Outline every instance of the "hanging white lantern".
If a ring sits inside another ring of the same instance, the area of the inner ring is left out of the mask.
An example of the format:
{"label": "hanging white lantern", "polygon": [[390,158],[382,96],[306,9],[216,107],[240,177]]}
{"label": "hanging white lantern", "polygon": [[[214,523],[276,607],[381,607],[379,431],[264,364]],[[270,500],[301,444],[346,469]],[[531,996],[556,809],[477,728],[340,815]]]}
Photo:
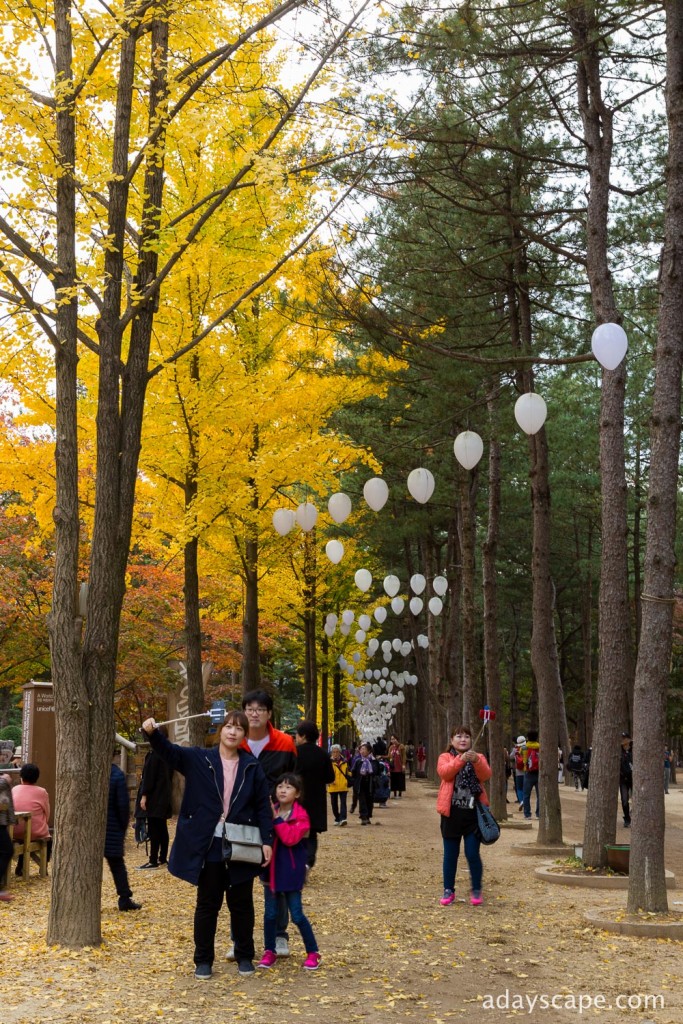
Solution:
{"label": "hanging white lantern", "polygon": [[443,608],[443,603],[439,597],[432,597],[428,603],[428,607],[431,614],[435,616],[439,616]]}
{"label": "hanging white lantern", "polygon": [[325,551],[328,558],[333,564],[338,564],[344,556],[344,548],[342,543],[337,540],[330,540],[326,545]]}
{"label": "hanging white lantern", "polygon": [[426,584],[426,578],[421,574],[414,574],[410,580],[410,587],[415,595],[420,595],[424,591]]}
{"label": "hanging white lantern", "polygon": [[351,609],[347,609],[342,612],[342,623],[345,625],[351,625],[354,620],[354,613]]}
{"label": "hanging white lantern", "polygon": [[279,508],[273,513],[272,522],[277,533],[281,536],[287,535],[295,525],[296,519],[295,512],[287,508]]}
{"label": "hanging white lantern", "polygon": [[515,403],[514,412],[516,420],[521,429],[530,436],[537,433],[544,424],[547,414],[547,407],[543,398],[537,392],[529,392],[520,396]]}
{"label": "hanging white lantern", "polygon": [[415,468],[409,475],[407,481],[408,490],[413,498],[420,503],[424,504],[430,499],[434,491],[435,485],[435,481],[431,472],[424,468]]}
{"label": "hanging white lantern", "polygon": [[394,638],[394,639],[391,643],[391,645],[392,649],[396,652],[400,651],[401,647],[401,640],[398,638]]}
{"label": "hanging white lantern", "polygon": [[395,615],[400,615],[404,608],[404,600],[399,597],[394,597],[391,602],[391,608]]}
{"label": "hanging white lantern", "polygon": [[328,502],[328,509],[333,520],[339,524],[343,523],[348,517],[352,509],[351,499],[345,493],[337,492],[331,496]]}
{"label": "hanging white lantern", "polygon": [[391,649],[391,641],[387,640],[383,640],[385,641],[382,641],[381,648],[384,653],[389,652]]}
{"label": "hanging white lantern", "polygon": [[373,671],[371,669],[367,669],[365,672],[365,678],[369,680],[372,679],[373,675]]}
{"label": "hanging white lantern", "polygon": [[394,682],[390,679],[389,679],[386,684],[386,689],[389,694],[391,694],[393,690]]}
{"label": "hanging white lantern", "polygon": [[316,507],[311,503],[307,502],[299,505],[296,511],[296,521],[304,532],[308,532],[313,529],[317,521],[318,512]]}
{"label": "hanging white lantern", "polygon": [[455,457],[460,464],[467,470],[471,470],[477,465],[481,458],[483,453],[483,442],[481,437],[475,432],[467,430],[458,434],[453,445]]}
{"label": "hanging white lantern", "polygon": [[387,679],[389,675],[389,669],[385,667],[381,669],[381,676],[385,679]]}
{"label": "hanging white lantern", "polygon": [[357,643],[361,644],[365,642],[366,638],[366,634],[364,630],[360,629],[355,632],[355,639]]}
{"label": "hanging white lantern", "polygon": [[361,629],[367,632],[371,627],[372,621],[370,616],[366,614],[361,614],[358,620],[358,624]]}
{"label": "hanging white lantern", "polygon": [[383,659],[386,663],[390,662],[392,658],[392,654],[391,651],[390,651],[383,653]]}
{"label": "hanging white lantern", "polygon": [[391,598],[395,597],[397,595],[400,588],[400,581],[398,577],[394,575],[389,575],[384,578],[383,585],[386,594]]}
{"label": "hanging white lantern", "polygon": [[404,641],[401,645],[400,652],[403,657],[407,657],[411,652],[412,649],[409,641]]}
{"label": "hanging white lantern", "polygon": [[437,596],[442,597],[447,593],[448,587],[448,583],[446,578],[442,576],[438,576],[433,579],[432,588]]}
{"label": "hanging white lantern", "polygon": [[375,669],[372,674],[374,679],[378,680],[382,677],[382,673],[379,669]]}
{"label": "hanging white lantern", "polygon": [[372,584],[372,574],[367,570],[362,568],[356,571],[354,578],[356,586],[363,592],[367,592]]}
{"label": "hanging white lantern", "polygon": [[385,607],[379,606],[374,610],[373,615],[378,624],[383,624],[387,617],[387,612]]}
{"label": "hanging white lantern", "polygon": [[389,490],[385,481],[379,477],[374,477],[366,481],[363,490],[364,498],[369,507],[376,512],[380,511],[386,503],[388,499]]}
{"label": "hanging white lantern", "polygon": [[373,637],[369,642],[368,647],[368,652],[371,656],[378,650],[379,646],[379,640]]}
{"label": "hanging white lantern", "polygon": [[613,370],[617,368],[626,354],[628,347],[628,339],[626,333],[620,325],[613,323],[606,323],[598,326],[593,333],[591,343],[593,353],[600,364],[607,370]]}
{"label": "hanging white lantern", "polygon": [[418,597],[413,597],[410,601],[409,606],[410,610],[413,615],[419,615],[423,608],[423,600]]}

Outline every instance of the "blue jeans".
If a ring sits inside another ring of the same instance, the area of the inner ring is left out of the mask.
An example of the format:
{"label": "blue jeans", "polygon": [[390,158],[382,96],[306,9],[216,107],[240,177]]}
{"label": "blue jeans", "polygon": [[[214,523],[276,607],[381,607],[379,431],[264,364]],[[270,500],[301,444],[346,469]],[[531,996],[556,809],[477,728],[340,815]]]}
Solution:
{"label": "blue jeans", "polygon": [[514,779],[515,781],[515,790],[518,804],[523,804],[524,790],[524,775],[515,773]]}
{"label": "blue jeans", "polygon": [[318,948],[311,925],[303,911],[301,891],[296,891],[274,894],[269,886],[264,886],[265,901],[264,924],[264,934],[265,948],[274,952],[276,938],[278,911],[278,899],[285,899],[288,907],[292,922],[298,927],[307,953],[318,952]]}
{"label": "blue jeans", "polygon": [[[472,832],[464,837],[464,849],[470,872],[472,891],[481,892],[483,867],[480,855],[480,840],[476,832]],[[455,889],[455,879],[460,849],[460,838],[454,839],[443,837],[443,881],[444,889]]]}
{"label": "blue jeans", "polygon": [[538,777],[538,772],[527,772],[524,776],[523,800],[524,804],[524,818],[532,818],[531,807],[531,792],[535,787],[536,793],[536,808],[535,813],[537,818],[539,815],[539,800]]}

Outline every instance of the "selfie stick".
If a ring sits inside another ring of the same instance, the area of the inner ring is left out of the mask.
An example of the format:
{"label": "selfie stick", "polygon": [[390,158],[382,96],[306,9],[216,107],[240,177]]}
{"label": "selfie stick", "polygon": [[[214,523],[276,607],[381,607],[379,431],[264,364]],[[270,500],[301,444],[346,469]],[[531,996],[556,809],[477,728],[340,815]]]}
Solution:
{"label": "selfie stick", "polygon": [[156,722],[157,726],[172,724],[181,721],[185,721],[200,717],[207,717],[211,718],[212,724],[218,724],[222,723],[225,716],[225,711],[221,708],[212,708],[209,711],[197,714],[179,717],[161,722]]}
{"label": "selfie stick", "polygon": [[483,724],[480,731],[472,745],[472,748],[475,748],[481,737],[486,727],[487,723],[496,718],[496,712],[490,709],[488,705],[485,705],[484,708],[479,711],[479,717],[483,719]]}

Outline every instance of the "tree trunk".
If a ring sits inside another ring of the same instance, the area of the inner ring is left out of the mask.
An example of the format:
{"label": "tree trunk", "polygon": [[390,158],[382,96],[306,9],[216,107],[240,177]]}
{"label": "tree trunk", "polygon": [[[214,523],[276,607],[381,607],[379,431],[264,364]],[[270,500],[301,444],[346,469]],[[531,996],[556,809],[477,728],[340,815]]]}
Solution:
{"label": "tree trunk", "polygon": [[498,613],[496,559],[499,535],[501,506],[500,443],[494,433],[493,410],[493,399],[488,399],[490,431],[488,477],[488,526],[483,548],[482,567],[483,577],[484,625],[484,657],[487,703],[497,716],[488,724],[492,774],[490,789],[491,810],[497,820],[507,819],[506,796],[507,783],[503,753],[505,746],[502,710],[498,638]]}
{"label": "tree trunk", "polygon": [[[247,520],[245,527],[245,543],[244,566],[245,596],[242,629],[242,680],[243,694],[259,688],[261,684],[259,635],[259,596],[258,565],[259,553],[257,516],[259,508],[259,497],[256,482],[253,478],[247,482],[251,493],[252,518]],[[260,446],[258,424],[253,427],[249,458],[250,462],[257,458]]]}
{"label": "tree trunk", "polygon": [[328,664],[329,642],[327,634],[323,633],[321,644],[322,661],[321,680],[321,723],[320,730],[323,749],[327,749],[329,730],[329,675]]}
{"label": "tree trunk", "polygon": [[[628,557],[627,496],[624,447],[624,408],[626,373],[624,362],[613,371],[602,370],[600,432],[601,510],[601,560],[599,606],[599,662],[591,766],[591,783],[588,794],[584,840],[584,862],[596,868],[606,863],[605,844],[613,842],[616,831],[616,793],[618,789],[619,734],[626,721],[626,693],[633,670],[628,579]],[[600,54],[604,46],[595,4],[589,0],[571,9],[568,18],[577,51],[577,96],[584,132],[590,187],[587,210],[586,255],[593,310],[597,324],[622,321],[615,304],[608,258],[608,225],[613,134],[613,113],[603,100],[600,73]]]}
{"label": "tree trunk", "polygon": [[478,712],[480,708],[480,686],[475,603],[475,518],[476,470],[471,472],[461,471],[460,499],[461,519],[460,543],[462,555],[462,624],[463,676],[462,701],[464,722],[476,732],[478,725]]}
{"label": "tree trunk", "polygon": [[681,375],[683,370],[683,275],[680,268],[683,257],[683,7],[678,0],[669,0],[665,3],[667,59],[666,101],[669,136],[664,244],[661,261],[659,323],[655,362],[655,379],[651,433],[651,453],[648,497],[641,640],[634,687],[633,818],[628,900],[628,911],[667,912],[663,839],[665,830],[662,754],[666,741],[666,709],[672,637],[673,595],[680,444]]}
{"label": "tree trunk", "polygon": [[317,715],[318,691],[317,668],[316,605],[316,528],[304,535],[304,557],[303,580],[305,659],[305,717],[315,722]]}

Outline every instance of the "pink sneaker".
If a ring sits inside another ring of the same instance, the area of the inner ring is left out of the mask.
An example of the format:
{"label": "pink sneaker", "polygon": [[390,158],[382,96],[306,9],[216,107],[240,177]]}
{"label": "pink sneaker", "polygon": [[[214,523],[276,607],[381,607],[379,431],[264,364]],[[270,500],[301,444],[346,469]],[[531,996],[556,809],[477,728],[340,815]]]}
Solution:
{"label": "pink sneaker", "polygon": [[270,968],[275,964],[277,960],[277,956],[274,952],[270,950],[266,950],[263,955],[260,962],[257,966],[260,968]]}
{"label": "pink sneaker", "polygon": [[312,952],[308,954],[303,966],[304,969],[311,971],[316,970],[319,968],[322,958],[320,953],[316,952]]}
{"label": "pink sneaker", "polygon": [[478,906],[483,904],[483,900],[481,892],[472,891],[470,898],[470,904],[473,906]]}
{"label": "pink sneaker", "polygon": [[451,904],[455,901],[455,893],[453,889],[445,888],[444,891],[443,896],[439,901],[442,906],[447,906]]}

